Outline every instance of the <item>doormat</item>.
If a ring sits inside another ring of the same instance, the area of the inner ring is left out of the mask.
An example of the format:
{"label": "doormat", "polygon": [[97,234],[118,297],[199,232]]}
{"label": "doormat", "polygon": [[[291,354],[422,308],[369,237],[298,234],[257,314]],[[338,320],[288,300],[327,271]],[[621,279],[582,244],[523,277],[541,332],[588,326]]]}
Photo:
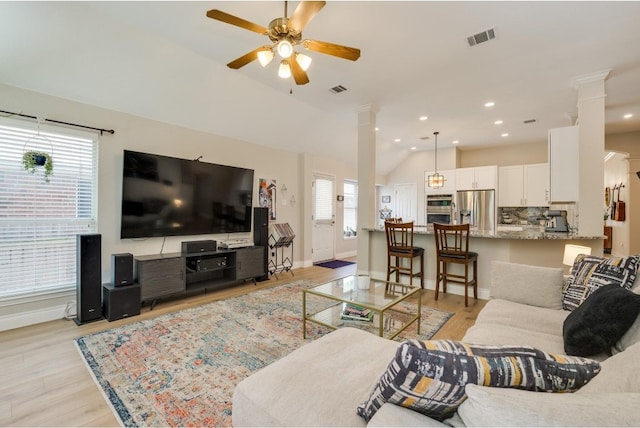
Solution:
{"label": "doormat", "polygon": [[327,262],[317,263],[313,266],[317,266],[334,269],[339,268],[350,265],[355,264],[355,262],[346,261],[342,260],[332,260]]}
{"label": "doormat", "polygon": [[[254,372],[286,355],[303,345],[331,331],[325,327],[313,324],[307,326],[307,339],[302,339],[302,289],[314,284],[308,281],[297,281],[292,283],[251,293],[164,315],[78,338],[76,344],[92,375],[123,426],[129,427],[160,426],[231,426],[232,395],[237,383]],[[400,342],[407,339],[429,340],[453,314],[423,305],[421,321],[421,334],[417,334],[415,322],[394,340]],[[324,299],[310,299],[308,310],[316,311],[335,303]],[[355,321],[350,326],[367,329],[374,327],[369,324]],[[415,310],[415,302],[406,302],[407,310]]]}

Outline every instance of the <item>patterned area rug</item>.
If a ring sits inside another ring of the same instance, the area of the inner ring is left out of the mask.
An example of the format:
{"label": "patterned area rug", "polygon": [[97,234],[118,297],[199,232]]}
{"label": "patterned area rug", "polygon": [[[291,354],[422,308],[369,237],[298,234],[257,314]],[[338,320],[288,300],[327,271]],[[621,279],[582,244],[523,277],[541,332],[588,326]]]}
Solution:
{"label": "patterned area rug", "polygon": [[[286,285],[261,290],[244,295],[165,315],[75,339],[78,348],[94,378],[122,424],[126,426],[231,426],[232,397],[235,385],[253,372],[284,356],[297,348],[329,331],[321,326],[307,326],[308,340],[302,339],[301,322],[301,288],[311,286],[310,281],[297,281]],[[429,339],[454,314],[423,306],[420,339]],[[396,339],[417,338],[414,324]],[[322,310],[321,304],[327,305],[327,300],[316,302],[309,300],[308,311]]]}

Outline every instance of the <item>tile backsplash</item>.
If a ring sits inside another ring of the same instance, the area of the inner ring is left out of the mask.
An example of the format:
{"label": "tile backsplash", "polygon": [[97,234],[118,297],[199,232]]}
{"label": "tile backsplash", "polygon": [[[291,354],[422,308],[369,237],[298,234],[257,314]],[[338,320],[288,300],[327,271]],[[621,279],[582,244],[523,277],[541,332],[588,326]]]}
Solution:
{"label": "tile backsplash", "polygon": [[546,219],[544,214],[549,210],[549,207],[499,207],[498,212],[497,221],[498,225],[516,225],[537,226],[543,225]]}

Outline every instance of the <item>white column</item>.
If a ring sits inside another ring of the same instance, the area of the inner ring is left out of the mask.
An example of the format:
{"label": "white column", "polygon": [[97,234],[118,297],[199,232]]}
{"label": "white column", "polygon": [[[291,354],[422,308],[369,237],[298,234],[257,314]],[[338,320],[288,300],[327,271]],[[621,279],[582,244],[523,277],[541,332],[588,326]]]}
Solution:
{"label": "white column", "polygon": [[375,190],[376,138],[375,133],[377,109],[371,105],[366,105],[359,108],[358,113],[358,225],[359,231],[357,235],[357,274],[370,274],[370,233],[361,228],[374,228],[376,223],[375,208]]}
{"label": "white column", "polygon": [[604,131],[605,81],[611,71],[610,69],[577,77],[572,80],[573,85],[578,91],[579,155],[578,224],[579,234],[584,236],[603,235],[603,222],[602,218],[604,182]]}

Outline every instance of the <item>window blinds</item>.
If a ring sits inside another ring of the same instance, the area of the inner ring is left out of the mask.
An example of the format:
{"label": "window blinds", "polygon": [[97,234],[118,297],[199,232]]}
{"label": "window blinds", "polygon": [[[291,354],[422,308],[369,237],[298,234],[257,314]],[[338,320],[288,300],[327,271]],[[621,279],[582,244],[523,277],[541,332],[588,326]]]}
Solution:
{"label": "window blinds", "polygon": [[333,180],[319,177],[316,177],[315,182],[315,221],[333,221]]}
{"label": "window blinds", "polygon": [[[0,299],[38,294],[76,287],[76,234],[96,232],[97,151],[97,135],[60,128],[37,126],[19,120],[0,118]],[[26,171],[22,164],[23,154],[28,151],[38,151],[50,154],[53,162],[53,173],[48,184],[44,177],[44,167],[37,167],[33,174]]]}

